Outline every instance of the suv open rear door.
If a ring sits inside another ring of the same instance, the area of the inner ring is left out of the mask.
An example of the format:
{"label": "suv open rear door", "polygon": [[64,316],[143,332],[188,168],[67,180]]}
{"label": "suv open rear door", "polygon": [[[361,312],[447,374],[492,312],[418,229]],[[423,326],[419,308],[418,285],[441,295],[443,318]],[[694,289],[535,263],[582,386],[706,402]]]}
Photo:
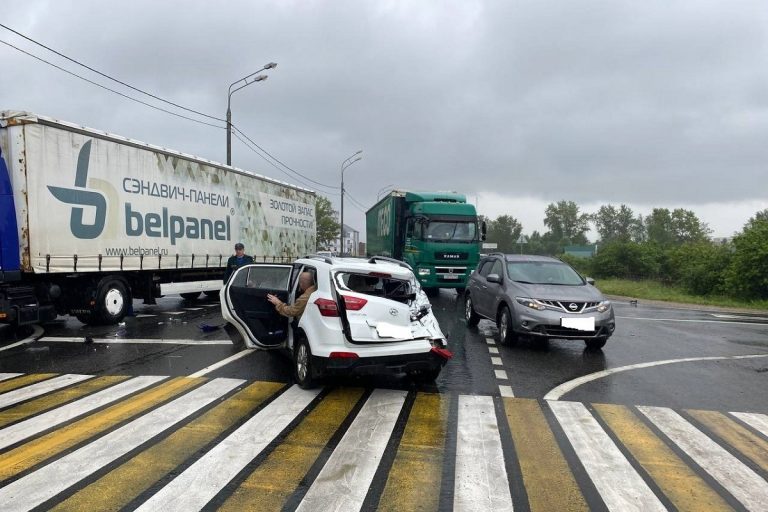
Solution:
{"label": "suv open rear door", "polygon": [[222,295],[222,313],[226,320],[233,324],[243,337],[247,346],[251,348],[275,348],[281,346],[288,337],[289,319],[281,316],[267,299],[267,294],[276,295],[282,302],[288,302],[293,266],[276,264],[250,264],[237,269],[225,286]]}

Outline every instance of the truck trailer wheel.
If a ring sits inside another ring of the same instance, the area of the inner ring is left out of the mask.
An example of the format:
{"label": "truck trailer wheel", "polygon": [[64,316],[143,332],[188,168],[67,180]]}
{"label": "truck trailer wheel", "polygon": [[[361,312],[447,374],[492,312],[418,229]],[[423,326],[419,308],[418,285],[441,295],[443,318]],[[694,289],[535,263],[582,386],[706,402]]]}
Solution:
{"label": "truck trailer wheel", "polygon": [[121,321],[127,313],[132,299],[125,285],[122,281],[115,279],[111,279],[101,283],[98,290],[95,311],[95,317],[100,323],[108,325],[115,324]]}
{"label": "truck trailer wheel", "polygon": [[186,293],[180,293],[181,297],[186,300],[191,301],[198,299],[200,295],[200,292],[190,292]]}

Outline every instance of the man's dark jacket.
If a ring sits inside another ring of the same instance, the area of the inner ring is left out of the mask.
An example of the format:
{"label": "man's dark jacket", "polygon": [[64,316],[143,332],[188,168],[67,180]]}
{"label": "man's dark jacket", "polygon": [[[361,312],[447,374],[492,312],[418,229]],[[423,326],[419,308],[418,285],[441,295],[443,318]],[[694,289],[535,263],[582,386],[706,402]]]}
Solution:
{"label": "man's dark jacket", "polygon": [[229,278],[236,269],[244,265],[254,263],[253,258],[247,254],[243,256],[240,262],[238,262],[238,257],[234,255],[228,258],[227,267],[224,275],[223,282],[226,283],[229,279]]}

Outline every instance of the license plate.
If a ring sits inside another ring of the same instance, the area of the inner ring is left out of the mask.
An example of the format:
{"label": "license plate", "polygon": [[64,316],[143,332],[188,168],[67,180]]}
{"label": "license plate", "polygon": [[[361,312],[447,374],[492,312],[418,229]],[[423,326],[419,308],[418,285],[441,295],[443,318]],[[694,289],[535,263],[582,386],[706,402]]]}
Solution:
{"label": "license plate", "polygon": [[595,321],[594,317],[586,317],[582,318],[572,317],[562,317],[561,320],[561,326],[563,327],[575,329],[585,331],[595,331]]}
{"label": "license plate", "polygon": [[458,275],[450,274],[444,274],[446,275],[442,275],[441,277],[448,280],[458,280],[459,278],[459,276]]}

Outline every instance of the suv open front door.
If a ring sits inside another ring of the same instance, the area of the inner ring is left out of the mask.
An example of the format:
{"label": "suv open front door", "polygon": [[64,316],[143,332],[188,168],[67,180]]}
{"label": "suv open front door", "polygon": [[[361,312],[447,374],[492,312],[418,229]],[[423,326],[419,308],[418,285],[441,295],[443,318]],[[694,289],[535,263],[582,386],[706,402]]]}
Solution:
{"label": "suv open front door", "polygon": [[251,348],[278,348],[288,339],[289,319],[278,314],[274,307],[267,299],[267,294],[276,295],[282,302],[288,302],[293,265],[263,264],[251,264],[237,269],[225,286],[223,292],[223,299],[225,303],[225,316],[236,327],[243,337],[247,346]]}

